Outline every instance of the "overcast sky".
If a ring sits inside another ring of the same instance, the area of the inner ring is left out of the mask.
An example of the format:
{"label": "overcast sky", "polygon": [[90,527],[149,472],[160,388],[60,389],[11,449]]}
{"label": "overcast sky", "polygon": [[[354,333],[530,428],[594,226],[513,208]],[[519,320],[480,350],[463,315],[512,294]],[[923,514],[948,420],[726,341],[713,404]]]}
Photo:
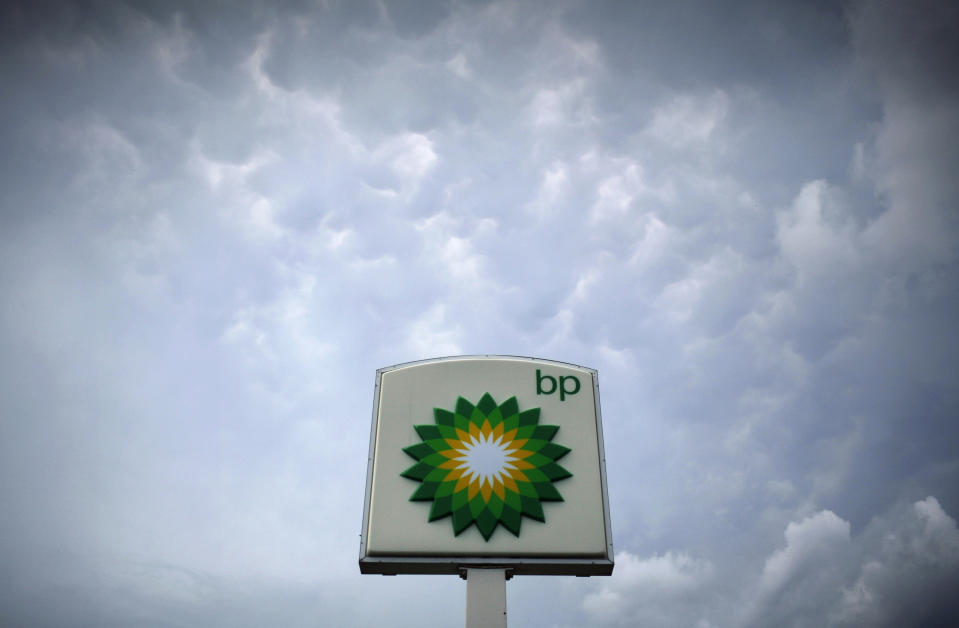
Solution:
{"label": "overcast sky", "polygon": [[455,2],[326,0],[313,3],[4,3],[0,26],[0,625],[34,627],[456,626],[464,621],[465,583],[454,576],[360,576],[357,564],[374,377],[377,367],[452,354],[526,354],[593,367],[600,373],[616,568],[612,578],[517,577],[508,583],[509,625],[543,627],[959,626],[959,105],[959,9],[950,2]]}

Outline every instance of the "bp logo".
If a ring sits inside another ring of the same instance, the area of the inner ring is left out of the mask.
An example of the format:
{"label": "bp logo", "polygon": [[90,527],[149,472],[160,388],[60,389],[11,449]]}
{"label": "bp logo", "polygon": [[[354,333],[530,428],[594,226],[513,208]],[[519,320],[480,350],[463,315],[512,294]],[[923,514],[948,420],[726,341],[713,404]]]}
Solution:
{"label": "bp logo", "polygon": [[454,412],[434,407],[434,424],[413,426],[422,441],[403,450],[418,462],[400,474],[404,477],[422,482],[411,496],[411,501],[432,501],[428,519],[432,521],[451,516],[454,535],[458,535],[474,523],[487,542],[498,525],[503,525],[517,537],[520,533],[522,515],[545,523],[542,501],[564,501],[552,483],[572,476],[556,462],[571,450],[551,442],[560,427],[539,424],[540,407],[521,411],[515,396],[498,405],[490,394],[485,393],[476,405],[461,396],[457,399]]}

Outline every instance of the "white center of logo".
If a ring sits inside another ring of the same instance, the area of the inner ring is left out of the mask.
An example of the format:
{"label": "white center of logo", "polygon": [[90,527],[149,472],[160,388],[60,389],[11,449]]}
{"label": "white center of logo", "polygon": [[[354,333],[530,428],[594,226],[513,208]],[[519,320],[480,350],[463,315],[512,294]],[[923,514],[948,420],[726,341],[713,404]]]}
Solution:
{"label": "white center of logo", "polygon": [[465,453],[465,460],[468,472],[477,477],[482,482],[491,482],[499,477],[507,467],[508,461],[508,455],[505,447],[498,439],[494,440],[492,436],[486,437],[481,435],[478,439],[466,444]]}

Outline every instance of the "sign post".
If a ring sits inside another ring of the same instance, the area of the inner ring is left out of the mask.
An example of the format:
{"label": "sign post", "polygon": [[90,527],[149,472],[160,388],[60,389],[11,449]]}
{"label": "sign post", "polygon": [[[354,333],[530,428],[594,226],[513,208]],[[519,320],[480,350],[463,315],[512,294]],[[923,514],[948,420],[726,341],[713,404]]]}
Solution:
{"label": "sign post", "polygon": [[614,569],[597,371],[556,361],[510,356],[460,356],[402,364],[377,370],[359,563],[362,574],[463,574],[468,578],[467,625],[505,625],[505,580],[513,575],[610,575]]}
{"label": "sign post", "polygon": [[496,569],[468,568],[466,572],[467,587],[466,628],[506,628],[507,624],[506,595],[506,569]]}

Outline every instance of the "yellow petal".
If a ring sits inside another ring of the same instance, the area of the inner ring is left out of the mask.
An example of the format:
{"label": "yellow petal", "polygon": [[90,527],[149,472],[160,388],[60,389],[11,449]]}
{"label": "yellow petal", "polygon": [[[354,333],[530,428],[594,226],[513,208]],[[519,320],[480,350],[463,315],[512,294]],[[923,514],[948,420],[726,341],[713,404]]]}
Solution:
{"label": "yellow petal", "polygon": [[[530,482],[529,478],[521,471],[517,469],[510,470],[510,476],[517,481]],[[517,487],[516,492],[519,492]]]}

